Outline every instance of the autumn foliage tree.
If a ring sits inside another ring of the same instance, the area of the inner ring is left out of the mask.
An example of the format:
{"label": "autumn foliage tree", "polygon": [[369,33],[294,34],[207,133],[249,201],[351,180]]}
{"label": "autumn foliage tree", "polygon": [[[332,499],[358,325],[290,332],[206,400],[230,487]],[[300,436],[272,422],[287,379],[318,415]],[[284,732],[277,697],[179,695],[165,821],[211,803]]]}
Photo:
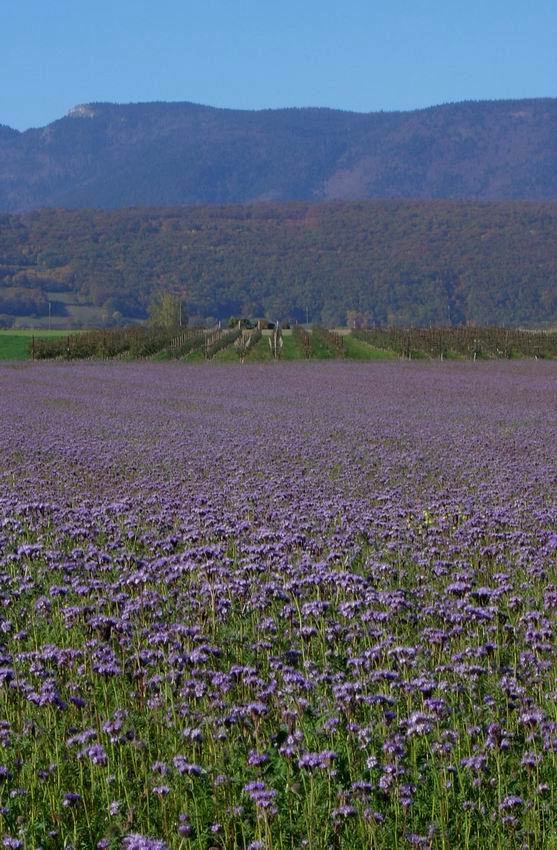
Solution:
{"label": "autumn foliage tree", "polygon": [[149,318],[152,325],[170,330],[179,329],[187,326],[187,315],[182,297],[174,293],[166,291],[159,291],[154,294],[149,306]]}

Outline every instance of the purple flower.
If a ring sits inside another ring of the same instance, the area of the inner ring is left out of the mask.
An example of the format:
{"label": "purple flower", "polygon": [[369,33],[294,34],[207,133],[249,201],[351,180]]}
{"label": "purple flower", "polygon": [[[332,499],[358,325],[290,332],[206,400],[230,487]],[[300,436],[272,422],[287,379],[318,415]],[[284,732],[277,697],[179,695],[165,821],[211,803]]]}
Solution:
{"label": "purple flower", "polygon": [[519,796],[515,795],[508,795],[500,802],[499,807],[499,811],[506,811],[510,809],[514,809],[522,807],[524,803],[524,799]]}
{"label": "purple flower", "polygon": [[318,769],[329,769],[333,761],[334,761],[338,758],[338,754],[330,750],[326,750],[320,753],[312,753],[306,752],[301,755],[298,761],[298,766],[302,769],[310,771]]}
{"label": "purple flower", "polygon": [[276,790],[267,788],[264,782],[260,781],[255,781],[247,784],[243,790],[253,801],[258,809],[266,812],[272,815],[276,814],[278,810],[275,804],[275,799],[277,795]]}
{"label": "purple flower", "polygon": [[357,816],[357,809],[354,807],[347,804],[344,804],[331,811],[331,817],[335,820],[344,820],[353,817]]}
{"label": "purple flower", "polygon": [[181,813],[179,816],[179,820],[178,831],[179,835],[183,837],[189,837],[193,835],[194,829],[192,825],[189,821],[189,816],[185,813]]}
{"label": "purple flower", "polygon": [[93,764],[101,766],[106,766],[108,763],[108,757],[103,746],[99,744],[96,744],[81,751],[78,755],[80,757],[88,756]]}
{"label": "purple flower", "polygon": [[165,785],[159,785],[161,786],[156,786],[152,788],[152,793],[162,798],[170,794],[171,790],[169,786]]}
{"label": "purple flower", "polygon": [[197,777],[203,775],[203,769],[198,765],[188,762],[184,756],[178,755],[173,758],[173,764],[180,774],[185,775],[185,774]]}
{"label": "purple flower", "polygon": [[248,755],[247,764],[251,766],[259,766],[269,761],[269,756],[265,753],[259,753],[253,749]]}
{"label": "purple flower", "polygon": [[168,850],[168,846],[161,840],[150,838],[137,834],[130,834],[124,838],[122,845],[123,850]]}

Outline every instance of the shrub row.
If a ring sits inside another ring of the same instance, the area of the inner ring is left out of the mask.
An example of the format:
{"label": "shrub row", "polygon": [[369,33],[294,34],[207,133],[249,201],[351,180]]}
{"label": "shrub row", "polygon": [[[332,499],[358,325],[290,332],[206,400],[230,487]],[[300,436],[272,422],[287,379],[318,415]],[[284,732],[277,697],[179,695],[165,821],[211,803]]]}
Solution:
{"label": "shrub row", "polygon": [[353,336],[377,347],[394,351],[403,357],[409,358],[419,354],[443,359],[449,353],[474,359],[482,358],[509,358],[517,356],[540,358],[557,356],[557,334],[540,331],[529,331],[496,327],[441,327],[424,329],[391,327],[360,330],[353,330]]}
{"label": "shrub row", "polygon": [[101,331],[93,331],[54,338],[31,339],[31,355],[33,359],[64,359],[111,358],[127,355],[133,358],[146,357],[157,353],[170,344],[172,336],[169,331],[158,328],[149,328],[142,326],[134,326],[129,328]]}
{"label": "shrub row", "polygon": [[241,330],[238,328],[235,329],[227,330],[220,330],[216,331],[207,337],[205,343],[205,355],[206,359],[212,359],[216,353],[234,343],[241,334]]}
{"label": "shrub row", "polygon": [[313,340],[321,345],[332,357],[343,357],[345,354],[345,346],[344,341],[341,335],[335,332],[319,326],[313,326]]}
{"label": "shrub row", "polygon": [[308,359],[312,357],[312,348],[311,337],[306,329],[299,325],[295,325],[292,332],[294,340],[298,346],[303,352],[305,358]]}

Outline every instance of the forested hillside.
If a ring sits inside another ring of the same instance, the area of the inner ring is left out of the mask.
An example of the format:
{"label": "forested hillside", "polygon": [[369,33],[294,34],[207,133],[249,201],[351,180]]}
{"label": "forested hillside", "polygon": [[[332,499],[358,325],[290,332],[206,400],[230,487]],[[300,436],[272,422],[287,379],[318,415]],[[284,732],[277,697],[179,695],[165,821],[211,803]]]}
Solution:
{"label": "forested hillside", "polygon": [[428,198],[557,200],[557,98],[456,103],[407,112],[355,113],[329,109],[289,109],[248,111],[214,108],[190,103],[86,104],[71,110],[69,115],[48,125],[21,133],[0,126],[0,211],[19,211],[48,206],[80,208],[118,208],[126,206],[225,203],[268,201],[382,198]]}
{"label": "forested hillside", "polygon": [[547,326],[557,321],[557,204],[387,201],[317,204],[300,203],[107,211],[44,210],[25,214],[0,216],[0,318],[6,326],[20,316],[47,315],[49,300],[53,318],[58,322],[93,324],[145,317],[149,302],[157,288],[185,292],[190,316],[224,318],[236,314],[316,321],[329,325],[350,321],[384,324],[466,323]]}

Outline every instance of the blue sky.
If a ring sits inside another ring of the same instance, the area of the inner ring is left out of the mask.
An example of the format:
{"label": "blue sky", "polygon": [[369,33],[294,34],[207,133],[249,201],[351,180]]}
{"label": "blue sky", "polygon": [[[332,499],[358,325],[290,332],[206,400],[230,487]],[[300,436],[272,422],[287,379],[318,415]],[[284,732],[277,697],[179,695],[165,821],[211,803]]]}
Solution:
{"label": "blue sky", "polygon": [[364,111],[408,109],[457,100],[557,96],[557,0],[462,0],[346,0],[342,3],[329,0],[163,0],[4,0],[0,19],[0,122],[21,129],[45,124],[65,114],[75,104],[94,101],[186,100],[223,107],[252,108],[314,105]]}

